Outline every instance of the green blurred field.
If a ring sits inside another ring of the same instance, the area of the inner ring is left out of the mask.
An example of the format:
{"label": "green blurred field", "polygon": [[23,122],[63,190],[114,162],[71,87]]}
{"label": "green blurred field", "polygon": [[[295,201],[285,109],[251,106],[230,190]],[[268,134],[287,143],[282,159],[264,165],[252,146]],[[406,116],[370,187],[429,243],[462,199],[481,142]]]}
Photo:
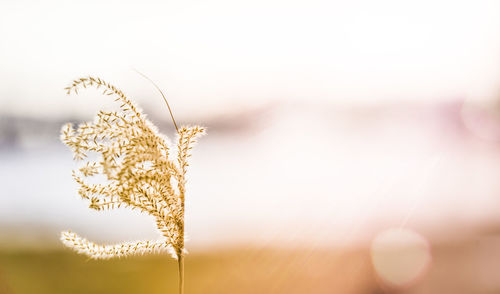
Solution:
{"label": "green blurred field", "polygon": [[[360,293],[373,293],[375,288],[368,256],[362,252],[353,252],[347,253],[300,250],[256,249],[244,249],[221,250],[204,253],[191,253],[186,258],[186,294],[203,293]],[[107,261],[95,261],[66,250],[57,250],[39,251],[28,250],[15,252],[0,251],[0,294],[91,293],[147,293],[151,294],[162,293],[177,293],[177,273],[176,262],[168,256],[149,256]]]}

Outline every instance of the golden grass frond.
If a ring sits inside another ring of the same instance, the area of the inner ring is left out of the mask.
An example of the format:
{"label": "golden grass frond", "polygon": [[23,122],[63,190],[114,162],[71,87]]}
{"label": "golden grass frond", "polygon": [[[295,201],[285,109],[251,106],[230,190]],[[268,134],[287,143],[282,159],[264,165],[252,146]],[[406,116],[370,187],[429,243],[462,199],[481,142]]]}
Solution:
{"label": "golden grass frond", "polygon": [[[63,232],[61,238],[64,244],[90,257],[103,259],[130,255],[164,251],[163,249],[173,250],[175,258],[182,258],[184,251],[184,221],[185,177],[191,150],[197,138],[205,133],[205,129],[198,126],[185,126],[180,128],[177,135],[177,159],[169,159],[171,147],[166,137],[160,134],[157,129],[142,112],[121,90],[99,78],[89,76],[75,80],[66,89],[69,94],[73,92],[78,93],[79,88],[95,87],[104,89],[103,94],[116,96],[115,100],[121,103],[119,111],[109,112],[99,111],[93,121],[80,124],[76,129],[70,124],[63,125],[61,132],[61,140],[72,150],[75,160],[83,161],[83,165],[73,171],[73,178],[80,186],[78,193],[85,200],[89,201],[89,207],[98,211],[123,207],[140,210],[154,217],[158,229],[164,238],[160,241],[140,241],[133,243],[124,243],[116,245],[98,245],[69,232]],[[104,176],[105,181],[95,184],[91,179],[99,175]],[[97,160],[86,159],[91,152],[99,155]]]}
{"label": "golden grass frond", "polygon": [[73,91],[78,95],[78,89],[82,87],[85,88],[90,87],[103,88],[103,95],[114,95],[118,98],[115,99],[122,102],[121,108],[125,111],[130,111],[139,117],[142,115],[132,101],[128,99],[122,91],[118,89],[113,85],[97,77],[88,76],[74,80],[71,85],[65,88],[65,89],[69,95]]}
{"label": "golden grass frond", "polygon": [[175,258],[177,258],[175,251],[172,250],[171,246],[167,245],[164,241],[144,241],[128,242],[112,245],[99,245],[85,239],[70,231],[63,231],[60,238],[63,244],[73,249],[79,253],[87,256],[93,259],[108,259],[117,257],[119,258],[134,255],[142,255],[150,253],[169,252]]}

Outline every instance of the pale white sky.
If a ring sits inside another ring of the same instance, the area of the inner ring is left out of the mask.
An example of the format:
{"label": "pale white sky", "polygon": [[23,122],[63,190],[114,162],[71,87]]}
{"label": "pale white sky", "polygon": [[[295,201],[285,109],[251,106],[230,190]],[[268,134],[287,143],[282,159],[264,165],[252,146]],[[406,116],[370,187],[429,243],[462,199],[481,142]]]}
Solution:
{"label": "pale white sky", "polygon": [[153,106],[163,107],[153,88],[131,69],[136,68],[147,74],[166,90],[177,114],[204,113],[229,107],[251,105],[281,99],[304,99],[323,100],[333,103],[364,103],[400,99],[451,99],[459,97],[485,98],[495,96],[500,77],[500,1],[461,1],[288,1],[278,0],[236,1],[222,0],[200,1],[124,1],[2,0],[0,7],[0,113],[15,113],[51,116],[85,111],[101,102],[90,92],[87,100],[65,97],[63,89],[71,79],[88,74],[98,75],[111,81],[141,103]]}

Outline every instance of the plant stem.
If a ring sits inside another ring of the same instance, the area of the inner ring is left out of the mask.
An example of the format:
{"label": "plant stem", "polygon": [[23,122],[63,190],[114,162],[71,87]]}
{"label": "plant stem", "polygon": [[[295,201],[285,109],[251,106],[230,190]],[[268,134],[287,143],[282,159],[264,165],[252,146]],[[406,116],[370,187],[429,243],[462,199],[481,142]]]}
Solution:
{"label": "plant stem", "polygon": [[184,292],[184,255],[182,254],[181,253],[178,257],[178,261],[179,279],[179,294],[183,294]]}

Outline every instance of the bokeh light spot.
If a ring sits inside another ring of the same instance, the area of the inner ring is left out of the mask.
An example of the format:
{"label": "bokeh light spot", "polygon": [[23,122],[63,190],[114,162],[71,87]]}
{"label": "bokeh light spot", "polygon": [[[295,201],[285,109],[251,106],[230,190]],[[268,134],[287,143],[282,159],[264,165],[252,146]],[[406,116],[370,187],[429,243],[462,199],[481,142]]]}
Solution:
{"label": "bokeh light spot", "polygon": [[429,243],[423,236],[411,230],[398,228],[396,229],[390,229],[379,233],[371,243],[371,256],[372,262],[375,272],[385,286],[394,287],[408,287],[414,283],[427,272],[432,260]]}

